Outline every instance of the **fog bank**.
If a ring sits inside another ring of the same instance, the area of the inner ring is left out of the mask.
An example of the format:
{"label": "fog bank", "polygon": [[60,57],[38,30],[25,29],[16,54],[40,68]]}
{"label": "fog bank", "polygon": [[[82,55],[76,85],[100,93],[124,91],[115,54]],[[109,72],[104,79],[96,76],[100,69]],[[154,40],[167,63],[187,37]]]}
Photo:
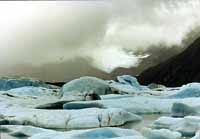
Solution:
{"label": "fog bank", "polygon": [[[29,70],[30,75],[35,74],[33,70],[38,69],[44,66],[48,69],[48,65],[59,66],[60,63],[67,63],[69,64],[61,67],[61,71],[68,67],[75,67],[80,70],[76,71],[78,75],[82,75],[81,65],[76,62],[69,62],[78,59],[82,59],[88,63],[88,73],[91,69],[97,69],[102,72],[110,73],[115,69],[120,67],[123,68],[139,67],[142,61],[148,59],[151,55],[150,49],[157,49],[158,46],[170,48],[177,47],[181,50],[185,42],[184,40],[191,41],[187,40],[189,32],[192,37],[191,31],[198,30],[200,23],[200,4],[199,0],[147,0],[126,0],[127,1],[82,1],[26,2],[0,2],[0,26],[1,30],[0,39],[0,45],[1,51],[0,58],[0,62],[3,67],[0,71],[1,75],[10,74],[17,75]],[[66,76],[73,73],[74,69],[67,69],[67,73],[62,72],[62,75],[58,75],[59,77]],[[46,75],[45,80],[52,79],[51,75]],[[22,65],[30,65],[28,70]],[[16,71],[20,68],[20,73]],[[54,74],[59,74],[56,70]],[[198,31],[195,35],[198,36]],[[69,65],[73,63],[74,65]]]}

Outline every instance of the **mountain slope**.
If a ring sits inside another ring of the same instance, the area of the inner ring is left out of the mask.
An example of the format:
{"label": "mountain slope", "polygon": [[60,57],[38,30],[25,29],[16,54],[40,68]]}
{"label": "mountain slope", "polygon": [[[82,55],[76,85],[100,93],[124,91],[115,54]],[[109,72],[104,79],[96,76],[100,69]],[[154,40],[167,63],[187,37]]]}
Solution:
{"label": "mountain slope", "polygon": [[153,67],[149,68],[141,73],[138,78],[139,81],[143,84],[156,83],[163,84],[167,86],[178,86],[191,82],[199,82],[200,80],[200,38],[198,38],[186,49],[181,53]]}

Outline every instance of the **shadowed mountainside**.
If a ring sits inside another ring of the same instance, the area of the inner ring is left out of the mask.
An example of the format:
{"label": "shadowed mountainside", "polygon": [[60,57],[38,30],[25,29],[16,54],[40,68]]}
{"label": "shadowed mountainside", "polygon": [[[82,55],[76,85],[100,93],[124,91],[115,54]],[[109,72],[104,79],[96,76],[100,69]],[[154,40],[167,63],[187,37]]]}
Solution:
{"label": "shadowed mountainside", "polygon": [[180,86],[187,83],[192,82],[199,82],[200,80],[200,61],[199,63],[200,57],[200,37],[194,41],[190,46],[181,53],[157,65],[152,67],[145,70],[140,74],[138,78],[140,83],[145,84],[156,83],[174,87],[175,86]]}

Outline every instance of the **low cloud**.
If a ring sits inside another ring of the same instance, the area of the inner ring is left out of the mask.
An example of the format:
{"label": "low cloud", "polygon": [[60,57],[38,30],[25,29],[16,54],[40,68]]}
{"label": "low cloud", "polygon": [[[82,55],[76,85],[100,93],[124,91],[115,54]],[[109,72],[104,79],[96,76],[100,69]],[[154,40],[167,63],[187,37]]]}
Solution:
{"label": "low cloud", "polygon": [[[5,66],[3,69],[9,68],[13,65],[28,64],[34,67],[39,67],[53,63],[57,63],[72,60],[76,58],[90,59],[89,64],[92,66],[108,73],[119,67],[129,68],[138,66],[143,59],[143,55],[145,56],[149,54],[147,50],[151,47],[157,46],[168,47],[177,46],[181,47],[183,41],[191,30],[195,30],[200,24],[200,4],[199,0],[149,0],[122,0],[116,1],[84,1],[27,2],[5,2],[0,4],[0,26],[1,30],[0,39],[0,46],[1,50],[0,59],[1,64]],[[1,70],[2,75],[5,71]],[[15,68],[12,72],[15,73]]]}

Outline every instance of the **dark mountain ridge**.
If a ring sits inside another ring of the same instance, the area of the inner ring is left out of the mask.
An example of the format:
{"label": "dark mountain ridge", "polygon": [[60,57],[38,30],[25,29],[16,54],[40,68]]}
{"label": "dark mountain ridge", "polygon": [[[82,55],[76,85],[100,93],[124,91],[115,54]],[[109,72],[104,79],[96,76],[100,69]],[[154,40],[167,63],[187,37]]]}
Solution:
{"label": "dark mountain ridge", "polygon": [[151,67],[146,70],[143,71],[138,77],[139,82],[146,85],[152,83],[156,83],[161,84],[172,87],[176,86],[180,86],[191,82],[200,82],[200,37],[199,37],[190,45],[184,51],[177,55],[172,57],[165,61],[155,66]]}

